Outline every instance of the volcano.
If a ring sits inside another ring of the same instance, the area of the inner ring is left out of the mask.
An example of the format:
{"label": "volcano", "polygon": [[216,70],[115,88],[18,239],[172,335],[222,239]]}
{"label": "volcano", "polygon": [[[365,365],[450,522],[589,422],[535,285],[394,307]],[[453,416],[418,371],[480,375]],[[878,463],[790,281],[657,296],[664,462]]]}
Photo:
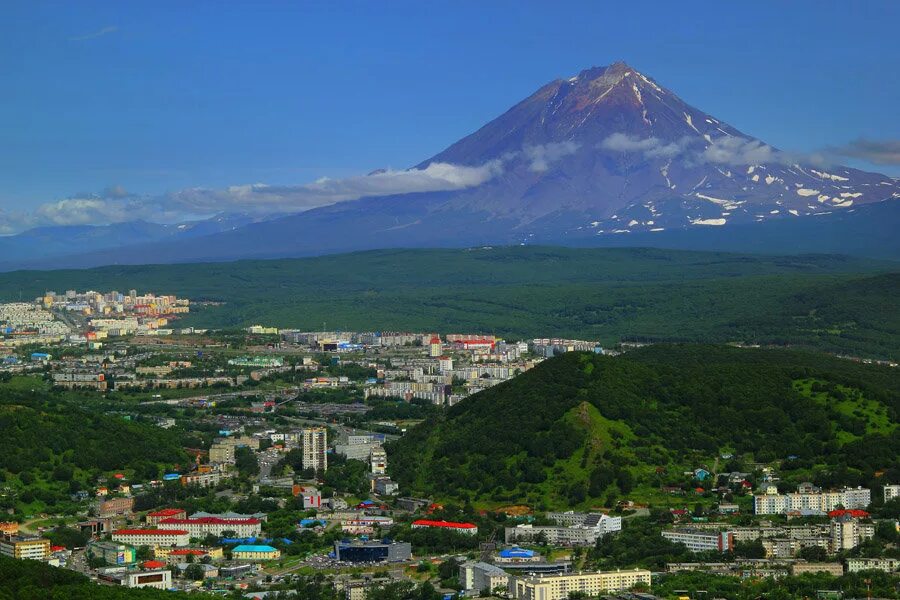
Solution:
{"label": "volcano", "polygon": [[676,94],[622,61],[609,66],[586,69],[573,77],[550,82],[483,127],[409,170],[463,170],[479,173],[478,181],[449,190],[361,198],[201,237],[123,248],[55,261],[53,266],[91,266],[110,263],[173,262],[300,256],[391,247],[459,247],[500,244],[629,245],[745,251],[858,253],[898,259],[900,248],[893,231],[898,219],[900,184],[893,178],[783,152],[682,101]]}

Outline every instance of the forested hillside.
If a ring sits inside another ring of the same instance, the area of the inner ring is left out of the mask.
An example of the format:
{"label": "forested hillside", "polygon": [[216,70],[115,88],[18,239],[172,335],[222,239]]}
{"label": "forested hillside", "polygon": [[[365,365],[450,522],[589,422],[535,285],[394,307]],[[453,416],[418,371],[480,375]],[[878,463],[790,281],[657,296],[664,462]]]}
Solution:
{"label": "forested hillside", "polygon": [[26,560],[16,560],[0,556],[0,600],[176,600],[214,598],[214,596],[205,594],[200,595],[149,589],[132,589],[99,585],[90,581],[87,577],[73,571],[49,566],[38,561]]}
{"label": "forested hillside", "polygon": [[709,486],[713,478],[698,483],[683,473],[701,467],[711,472],[754,470],[753,463],[778,464],[784,486],[808,479],[822,485],[869,484],[878,470],[887,479],[900,479],[900,376],[895,369],[861,364],[820,354],[698,345],[658,345],[612,357],[574,352],[549,360],[521,376],[473,396],[448,410],[444,416],[427,420],[390,447],[392,475],[410,492],[491,503],[513,502],[527,497],[529,504],[551,506],[594,505],[624,497],[656,498],[660,486]]}
{"label": "forested hillside", "polygon": [[182,447],[177,433],[147,424],[130,422],[119,416],[101,414],[84,409],[65,396],[52,395],[42,390],[17,390],[4,385],[0,390],[0,483],[10,491],[1,498],[5,509],[16,506],[43,510],[47,507],[66,503],[71,493],[80,489],[87,489],[97,475],[111,475],[111,471],[124,471],[131,481],[146,481],[160,477],[164,468],[177,464],[186,464],[189,460]]}
{"label": "forested hillside", "polygon": [[775,256],[645,249],[580,249],[525,246],[460,250],[384,250],[313,258],[205,264],[121,266],[84,270],[12,272],[0,274],[0,301],[31,299],[50,289],[149,290],[216,302],[210,306],[196,306],[182,324],[203,327],[233,327],[262,323],[273,326],[310,329],[326,327],[348,330],[421,330],[486,332],[509,338],[560,336],[596,339],[607,345],[626,339],[696,342],[738,342],[799,345],[828,351],[880,358],[899,358],[900,315],[894,301],[900,294],[900,271],[897,264],[834,256]]}

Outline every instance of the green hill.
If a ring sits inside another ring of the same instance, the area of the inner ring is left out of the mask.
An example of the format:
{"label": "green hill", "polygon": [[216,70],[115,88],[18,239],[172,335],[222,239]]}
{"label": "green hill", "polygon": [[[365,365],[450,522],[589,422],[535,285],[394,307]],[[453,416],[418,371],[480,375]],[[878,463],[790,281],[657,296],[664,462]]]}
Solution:
{"label": "green hill", "polygon": [[891,368],[862,364],[813,353],[697,345],[658,345],[611,357],[575,352],[549,360],[521,376],[473,396],[411,430],[388,449],[392,475],[408,493],[425,494],[495,505],[522,501],[538,507],[593,506],[622,497],[665,502],[660,486],[709,487],[711,480],[697,481],[684,473],[702,467],[713,473],[754,470],[753,462],[777,464],[783,482],[789,486],[808,479],[823,485],[872,483],[875,471],[887,471],[885,478],[900,480],[900,373]]}
{"label": "green hill", "polygon": [[61,511],[68,505],[70,494],[80,489],[89,489],[97,476],[123,470],[131,482],[144,482],[160,477],[164,468],[189,463],[189,458],[182,448],[179,434],[149,424],[130,422],[119,416],[99,414],[79,404],[77,397],[70,398],[65,394],[51,394],[39,388],[34,390],[20,389],[3,383],[0,387],[0,465],[0,486],[6,490],[0,497],[0,508],[18,508],[22,512],[40,512],[55,507]]}
{"label": "green hill", "polygon": [[480,331],[512,338],[562,336],[597,339],[606,345],[627,339],[699,342],[741,342],[800,345],[829,351],[882,358],[899,358],[900,313],[894,307],[900,289],[898,264],[834,256],[773,256],[631,248],[623,249],[585,249],[538,247],[503,247],[462,250],[384,250],[310,258],[226,263],[103,267],[89,270],[27,271],[0,274],[0,301],[34,298],[46,290],[85,289],[151,290],[224,303],[216,306],[197,307],[183,323],[200,327],[234,327],[256,323],[305,329],[326,327],[348,330],[403,330]]}

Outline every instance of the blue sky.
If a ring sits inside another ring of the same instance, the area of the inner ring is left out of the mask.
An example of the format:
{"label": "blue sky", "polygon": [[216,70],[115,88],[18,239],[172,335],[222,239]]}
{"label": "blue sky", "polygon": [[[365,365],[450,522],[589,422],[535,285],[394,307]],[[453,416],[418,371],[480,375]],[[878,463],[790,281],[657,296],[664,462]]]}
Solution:
{"label": "blue sky", "polygon": [[[406,168],[434,154],[496,116],[546,82],[621,59],[671,89],[693,105],[784,150],[810,152],[864,138],[885,141],[900,140],[900,47],[898,2],[656,2],[370,2],[29,2],[6,2],[0,26],[0,210],[27,212],[42,204],[118,186],[136,194],[160,194],[194,187],[217,188],[255,183],[290,185],[360,174],[381,167]],[[900,177],[900,166],[847,162]]]}

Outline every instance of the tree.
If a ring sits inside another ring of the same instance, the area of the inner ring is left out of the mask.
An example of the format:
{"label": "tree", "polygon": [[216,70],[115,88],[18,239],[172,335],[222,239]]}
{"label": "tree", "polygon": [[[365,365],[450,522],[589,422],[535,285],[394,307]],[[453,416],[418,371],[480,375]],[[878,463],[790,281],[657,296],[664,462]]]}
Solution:
{"label": "tree", "polygon": [[813,562],[819,562],[827,560],[828,556],[826,549],[819,546],[809,546],[801,549],[798,553],[798,557]]}
{"label": "tree", "polygon": [[187,579],[195,581],[202,580],[204,577],[204,569],[201,565],[197,563],[193,563],[188,566],[183,572],[183,576]]}
{"label": "tree", "polygon": [[142,561],[149,560],[153,558],[153,554],[152,550],[149,546],[145,545],[140,545],[136,550],[135,556],[137,561]]}
{"label": "tree", "polygon": [[734,556],[741,558],[760,559],[765,558],[766,552],[761,540],[752,540],[754,541],[740,542],[736,542],[734,548]]}
{"label": "tree", "polygon": [[257,457],[254,451],[248,447],[244,446],[236,447],[235,454],[235,464],[238,471],[242,476],[249,477],[255,476],[259,474],[259,465]]}

